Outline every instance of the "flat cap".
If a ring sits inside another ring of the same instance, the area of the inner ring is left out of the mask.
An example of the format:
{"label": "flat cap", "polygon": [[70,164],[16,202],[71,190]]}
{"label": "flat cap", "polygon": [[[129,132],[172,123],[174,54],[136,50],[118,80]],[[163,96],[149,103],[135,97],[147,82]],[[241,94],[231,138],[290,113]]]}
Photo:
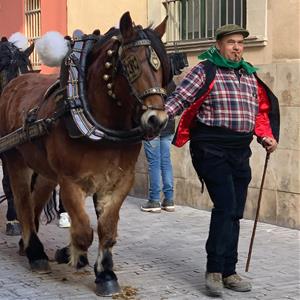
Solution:
{"label": "flat cap", "polygon": [[243,28],[238,25],[234,24],[227,24],[222,26],[216,30],[216,40],[220,40],[223,37],[227,35],[234,34],[242,34],[244,37],[245,38],[249,36],[249,31]]}

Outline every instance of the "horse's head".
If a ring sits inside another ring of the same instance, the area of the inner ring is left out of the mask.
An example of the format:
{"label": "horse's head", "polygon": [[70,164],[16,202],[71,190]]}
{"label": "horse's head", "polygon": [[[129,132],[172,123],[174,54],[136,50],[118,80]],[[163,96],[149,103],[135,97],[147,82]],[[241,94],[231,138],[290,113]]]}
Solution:
{"label": "horse's head", "polygon": [[[94,60],[90,69],[94,69],[87,78],[90,82],[91,74],[95,73],[95,66],[98,66],[98,70],[103,69],[102,79],[105,84],[106,94],[115,105],[125,113],[130,108],[131,118],[134,122],[142,127],[146,137],[150,137],[159,134],[160,130],[164,127],[167,121],[168,117],[164,109],[164,99],[166,95],[166,87],[171,78],[171,72],[169,60],[161,40],[166,28],[166,19],[158,26],[154,29],[148,28],[144,29],[140,26],[135,26],[128,12],[121,17],[120,24],[120,30],[111,30],[99,43],[98,51],[93,51]],[[103,50],[105,50],[105,57],[103,57]]]}
{"label": "horse's head", "polygon": [[31,64],[29,57],[33,50],[35,44],[33,44],[27,48],[23,45],[21,47],[20,42],[17,38],[18,36],[20,40],[23,37],[25,38],[27,44],[27,38],[20,33],[16,33],[12,35],[13,38],[11,42],[11,36],[9,40],[5,39],[4,38],[0,44],[0,69],[1,75],[0,73],[1,78],[0,83],[0,93],[6,84],[11,80],[21,74],[29,72],[32,69]]}

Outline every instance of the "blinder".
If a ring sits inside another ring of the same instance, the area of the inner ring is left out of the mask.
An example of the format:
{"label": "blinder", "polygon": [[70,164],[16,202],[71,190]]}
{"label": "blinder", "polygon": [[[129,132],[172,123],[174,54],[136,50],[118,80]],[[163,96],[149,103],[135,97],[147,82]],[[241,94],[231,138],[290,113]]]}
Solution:
{"label": "blinder", "polygon": [[142,72],[140,64],[136,56],[135,55],[131,55],[122,60],[123,67],[126,74],[126,76],[129,82],[132,83],[138,78],[139,78]]}

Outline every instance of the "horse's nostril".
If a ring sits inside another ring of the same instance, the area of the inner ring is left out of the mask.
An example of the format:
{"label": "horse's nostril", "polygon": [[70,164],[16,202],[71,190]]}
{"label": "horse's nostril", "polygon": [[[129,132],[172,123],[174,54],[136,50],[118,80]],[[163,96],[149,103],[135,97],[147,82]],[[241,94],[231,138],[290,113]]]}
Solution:
{"label": "horse's nostril", "polygon": [[149,126],[154,129],[156,129],[160,128],[160,123],[157,117],[155,116],[151,116],[150,118],[149,116],[148,122]]}

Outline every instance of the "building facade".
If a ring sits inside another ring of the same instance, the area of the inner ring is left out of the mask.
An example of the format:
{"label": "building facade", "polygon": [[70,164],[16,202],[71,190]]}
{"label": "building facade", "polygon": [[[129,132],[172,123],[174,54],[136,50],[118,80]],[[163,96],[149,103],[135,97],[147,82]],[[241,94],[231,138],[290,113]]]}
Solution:
{"label": "building facade", "polygon": [[[25,33],[32,40],[50,30],[56,30],[62,33],[72,35],[73,30],[80,29],[88,33],[97,28],[103,33],[113,26],[117,25],[121,16],[125,11],[129,11],[135,23],[144,26],[151,24],[159,24],[168,13],[168,29],[164,39],[168,52],[186,52],[191,67],[197,63],[197,55],[211,46],[214,42],[214,32],[218,26],[228,23],[238,23],[250,30],[250,36],[246,39],[245,59],[259,67],[259,75],[265,81],[278,97],[281,111],[281,135],[278,150],[271,155],[262,200],[260,221],[300,229],[300,177],[299,173],[300,135],[300,20],[300,0],[134,0],[51,0],[0,0],[0,36],[9,35],[17,30]],[[200,184],[191,164],[188,145],[181,148],[172,148],[172,159],[174,168],[175,190],[175,203],[186,205],[201,209],[210,209],[211,205],[207,192],[200,194]],[[265,156],[264,150],[254,140],[252,144],[252,156],[251,161],[253,176],[249,189],[245,218],[254,219]],[[142,150],[136,168],[136,180],[131,194],[141,197],[147,197],[148,183],[147,166],[143,151]],[[189,68],[174,80],[180,81]],[[38,12],[40,23],[33,21]],[[52,72],[42,66],[42,72]]]}

